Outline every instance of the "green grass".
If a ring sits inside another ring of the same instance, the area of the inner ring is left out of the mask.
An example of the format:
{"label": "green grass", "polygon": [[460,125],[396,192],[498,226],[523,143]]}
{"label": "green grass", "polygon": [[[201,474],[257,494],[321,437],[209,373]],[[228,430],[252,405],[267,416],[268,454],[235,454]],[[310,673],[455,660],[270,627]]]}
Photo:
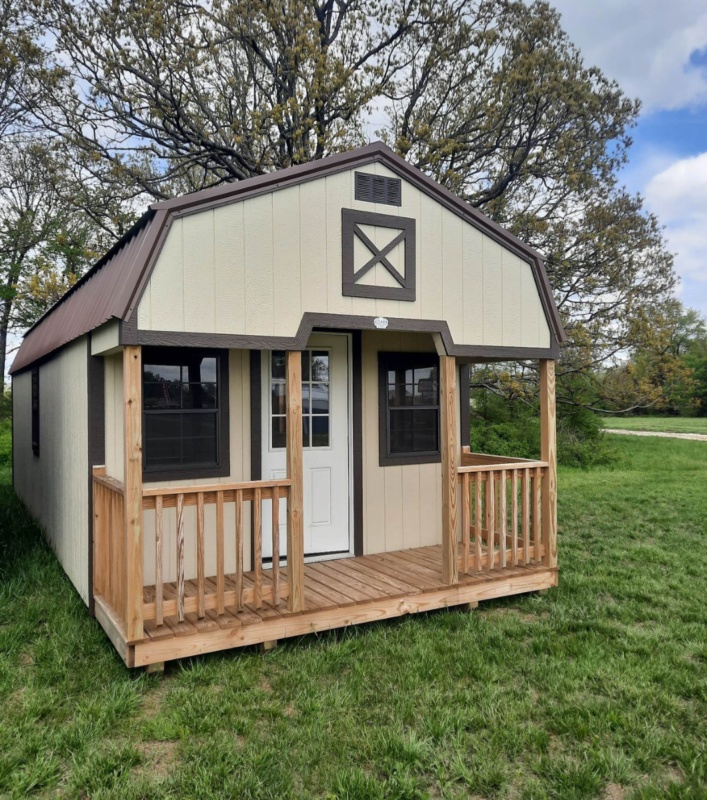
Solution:
{"label": "green grass", "polygon": [[707,434],[707,417],[688,418],[684,417],[617,417],[602,418],[603,426],[608,429],[616,428],[629,430],[683,433]]}
{"label": "green grass", "polygon": [[292,640],[263,656],[251,648],[168,665],[163,679],[125,669],[96,622],[92,620],[7,486],[0,493],[0,690],[0,796],[165,798],[448,798],[703,798],[707,796],[707,447],[698,441],[623,439],[615,444],[626,457],[619,467],[560,471],[560,586],[547,594],[487,602],[472,613],[450,610]]}

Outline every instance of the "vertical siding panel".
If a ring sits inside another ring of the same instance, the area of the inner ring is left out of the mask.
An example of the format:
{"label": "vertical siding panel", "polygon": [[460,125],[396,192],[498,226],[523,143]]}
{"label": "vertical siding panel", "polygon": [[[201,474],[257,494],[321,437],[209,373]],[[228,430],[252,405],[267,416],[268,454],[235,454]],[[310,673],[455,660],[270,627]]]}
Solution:
{"label": "vertical siding panel", "polygon": [[507,346],[519,346],[521,342],[521,310],[520,259],[508,250],[503,250],[502,255],[503,281],[503,344]]}
{"label": "vertical siding panel", "polygon": [[376,348],[381,336],[374,332],[364,331],[362,344],[363,404],[364,478],[365,517],[364,538],[365,552],[379,552],[385,549],[385,488],[379,466],[378,433],[378,365]]}
{"label": "vertical siding panel", "polygon": [[464,343],[481,344],[484,340],[483,317],[483,257],[482,253],[483,237],[481,233],[470,225],[465,223],[463,229],[463,289]]}
{"label": "vertical siding panel", "polygon": [[408,465],[402,467],[402,488],[403,498],[402,502],[403,516],[402,520],[404,548],[420,547],[422,543],[420,504],[421,465]]}
{"label": "vertical siding panel", "polygon": [[327,263],[324,229],[326,217],[326,194],[325,183],[322,179],[301,184],[300,190],[301,284],[302,311],[326,311],[328,298]]}
{"label": "vertical siding panel", "polygon": [[420,545],[425,546],[439,544],[441,540],[438,530],[438,519],[441,515],[441,506],[438,505],[437,484],[441,482],[441,472],[438,464],[425,464],[419,466],[420,476],[420,524],[421,530]]}
{"label": "vertical siding panel", "polygon": [[419,268],[421,280],[417,280],[421,301],[421,317],[427,319],[443,319],[443,290],[441,277],[442,261],[442,228],[441,215],[442,207],[435,201],[426,195],[421,195],[421,218],[419,227]]}
{"label": "vertical siding panel", "polygon": [[327,308],[329,313],[339,313],[352,314],[352,297],[344,297],[342,293],[342,219],[341,208],[347,207],[350,179],[348,173],[344,172],[325,178],[326,200],[326,237],[327,259],[327,283],[328,297]]}
{"label": "vertical siding panel", "polygon": [[416,298],[414,302],[400,302],[401,315],[405,317],[419,319],[421,315],[421,277],[422,261],[420,255],[420,224],[421,192],[415,187],[403,181],[401,186],[402,194],[402,204],[400,208],[400,216],[416,219],[416,263],[417,281]]}
{"label": "vertical siding panel", "polygon": [[444,319],[448,322],[452,336],[455,342],[463,342],[464,330],[463,260],[463,230],[465,223],[461,218],[445,209],[442,213],[443,245],[442,274],[443,288],[443,305]]}
{"label": "vertical siding panel", "polygon": [[151,317],[151,282],[148,282],[138,307],[138,327],[142,330],[152,330]]}
{"label": "vertical siding panel", "polygon": [[179,218],[173,222],[150,280],[151,290],[155,297],[154,309],[151,318],[152,329],[161,330],[184,331],[184,306],[183,239],[182,229],[184,220]]}
{"label": "vertical siding panel", "polygon": [[300,194],[299,185],[273,193],[273,224],[275,273],[274,278],[274,334],[279,335],[290,335],[297,330],[302,315],[300,289]]}
{"label": "vertical siding panel", "polygon": [[273,221],[272,194],[268,194],[245,201],[244,206],[246,296],[246,333],[250,335],[272,335],[274,326],[273,296],[274,276],[273,249]]}
{"label": "vertical siding panel", "polygon": [[[376,299],[356,297],[352,299],[352,313],[357,315],[372,316],[376,316]],[[359,201],[355,199],[355,174],[356,170],[351,170],[346,173],[349,180],[349,201],[347,207],[357,210],[370,212],[374,207],[371,203]],[[369,168],[365,167],[358,171],[364,172],[368,172]],[[357,240],[354,239],[355,249]]]}
{"label": "vertical siding panel", "polygon": [[384,471],[385,497],[385,549],[389,551],[403,549],[405,546],[403,532],[403,500],[402,467],[386,467]]}
{"label": "vertical siding panel", "polygon": [[529,264],[523,262],[520,269],[521,291],[521,340],[522,346],[534,347],[538,346],[538,318],[540,305],[534,278]]}
{"label": "vertical siding panel", "polygon": [[[376,315],[389,317],[404,316],[400,311],[401,301],[393,300],[376,300]],[[376,228],[372,241],[381,249],[396,236],[397,232],[388,228]],[[399,287],[398,283],[382,265],[376,265],[376,285]],[[400,216],[399,207],[395,206],[374,203],[369,205],[371,210],[377,213],[390,216]],[[390,176],[390,171],[381,164],[376,162],[373,166],[373,171],[375,175]],[[391,261],[395,266],[395,261]]]}
{"label": "vertical siding panel", "polygon": [[484,324],[484,345],[503,345],[503,284],[502,261],[502,247],[493,240],[485,236],[483,240],[483,302]]}
{"label": "vertical siding panel", "polygon": [[184,265],[184,330],[207,332],[215,330],[215,280],[214,257],[214,211],[207,211],[185,217],[183,221]]}
{"label": "vertical siding panel", "polygon": [[245,274],[244,251],[243,202],[214,209],[215,247],[215,331],[221,333],[242,333],[245,329]]}

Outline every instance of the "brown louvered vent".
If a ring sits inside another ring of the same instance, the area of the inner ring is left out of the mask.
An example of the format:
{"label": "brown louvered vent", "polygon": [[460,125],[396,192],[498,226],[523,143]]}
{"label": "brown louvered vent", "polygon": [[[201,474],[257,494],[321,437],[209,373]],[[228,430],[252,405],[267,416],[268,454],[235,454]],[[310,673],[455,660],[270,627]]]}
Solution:
{"label": "brown louvered vent", "polygon": [[355,172],[355,199],[362,201],[388,205],[401,206],[401,183],[400,179]]}

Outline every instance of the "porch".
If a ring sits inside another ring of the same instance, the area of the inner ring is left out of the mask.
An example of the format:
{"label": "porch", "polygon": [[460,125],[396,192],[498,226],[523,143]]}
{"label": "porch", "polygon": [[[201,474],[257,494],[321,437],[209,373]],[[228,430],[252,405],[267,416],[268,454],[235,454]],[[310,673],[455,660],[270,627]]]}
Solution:
{"label": "porch", "polygon": [[[557,583],[555,442],[554,438],[554,362],[541,361],[543,458],[535,461],[472,453],[459,447],[456,408],[456,360],[440,355],[440,421],[442,538],[439,544],[306,563],[303,540],[301,352],[289,350],[286,361],[286,479],[155,487],[142,485],[140,366],[140,347],[125,347],[124,382],[125,482],[114,479],[100,466],[93,469],[94,563],[95,614],[128,666],[137,666],[408,614],[549,588]],[[143,580],[144,548],[143,529],[148,519],[154,536],[154,583]],[[163,574],[167,546],[176,569],[167,581]],[[186,513],[195,514],[195,537],[185,536]],[[195,551],[193,578],[186,566],[186,548]],[[235,570],[227,572],[225,550],[235,551]],[[286,542],[280,542],[280,520],[286,521]],[[264,551],[283,554],[280,559],[263,560]],[[250,540],[251,560],[244,556],[244,540]],[[215,553],[215,565],[209,562],[208,553]]]}

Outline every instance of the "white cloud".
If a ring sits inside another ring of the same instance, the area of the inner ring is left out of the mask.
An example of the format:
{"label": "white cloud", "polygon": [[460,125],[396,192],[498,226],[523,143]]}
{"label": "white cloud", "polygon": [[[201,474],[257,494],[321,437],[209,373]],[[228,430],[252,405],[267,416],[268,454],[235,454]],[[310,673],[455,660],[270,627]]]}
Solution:
{"label": "white cloud", "polygon": [[586,63],[600,67],[609,78],[616,79],[627,96],[641,98],[646,112],[675,109],[707,102],[707,69],[689,64],[692,52],[703,50],[707,44],[707,9],[704,0],[628,0],[554,0],[553,4],[562,15],[564,27],[573,42],[581,49]]}
{"label": "white cloud", "polygon": [[665,225],[670,249],[676,252],[676,267],[683,280],[680,292],[681,300],[707,314],[707,242],[706,238],[707,224],[707,152],[696,156],[678,160],[654,176],[647,184],[644,192],[647,207],[656,214]]}

